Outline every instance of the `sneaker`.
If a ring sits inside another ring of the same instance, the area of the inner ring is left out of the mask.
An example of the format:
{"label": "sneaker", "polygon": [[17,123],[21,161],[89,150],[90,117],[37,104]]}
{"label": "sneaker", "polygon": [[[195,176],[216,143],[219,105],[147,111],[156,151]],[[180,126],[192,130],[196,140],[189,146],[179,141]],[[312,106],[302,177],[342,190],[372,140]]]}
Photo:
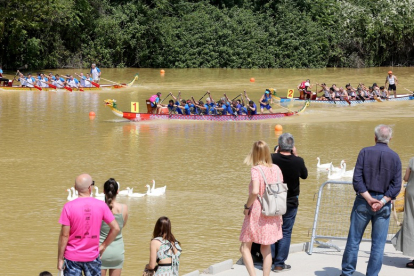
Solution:
{"label": "sneaker", "polygon": [[285,271],[289,271],[291,268],[291,266],[286,264],[282,265],[284,266],[275,266],[272,270],[272,271],[277,273]]}

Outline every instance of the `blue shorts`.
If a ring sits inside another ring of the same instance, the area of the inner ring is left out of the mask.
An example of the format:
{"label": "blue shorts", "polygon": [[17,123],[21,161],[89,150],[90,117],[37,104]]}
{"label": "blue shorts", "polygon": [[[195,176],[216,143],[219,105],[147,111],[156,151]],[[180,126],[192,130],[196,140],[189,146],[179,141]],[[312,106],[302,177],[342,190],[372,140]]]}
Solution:
{"label": "blue shorts", "polygon": [[260,108],[263,109],[261,108],[266,108],[268,110],[272,108],[270,104],[264,105],[260,104]]}
{"label": "blue shorts", "polygon": [[80,262],[72,261],[65,259],[65,263],[64,276],[82,276],[82,272],[83,270],[85,276],[101,276],[101,261],[99,255],[96,259],[90,262]]}

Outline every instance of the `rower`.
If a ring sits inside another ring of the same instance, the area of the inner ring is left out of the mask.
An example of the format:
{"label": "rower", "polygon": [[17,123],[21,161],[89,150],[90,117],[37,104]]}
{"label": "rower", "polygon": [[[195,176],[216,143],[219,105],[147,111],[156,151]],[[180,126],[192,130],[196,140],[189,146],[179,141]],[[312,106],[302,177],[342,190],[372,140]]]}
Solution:
{"label": "rower", "polygon": [[33,77],[32,77],[31,73],[28,73],[26,80],[26,87],[32,87],[30,88],[34,87],[34,86],[36,83],[36,79]]}
{"label": "rower", "polygon": [[80,79],[80,87],[87,87],[86,78],[82,72],[79,74],[75,73],[75,75],[77,75]]}
{"label": "rower", "polygon": [[324,93],[324,95],[321,95],[323,96],[318,99],[321,100],[332,100],[330,91],[327,87],[325,83],[322,83],[321,85],[322,89],[321,90],[316,92],[317,93]]}
{"label": "rower", "polygon": [[381,99],[388,99],[389,97],[389,91],[386,90],[384,86],[381,86],[380,89],[380,95]]}
{"label": "rower", "polygon": [[18,71],[17,71],[19,75],[19,77],[18,81],[20,82],[20,86],[18,87],[24,87],[28,86],[25,84],[27,83],[26,79],[22,73]]}
{"label": "rower", "polygon": [[207,92],[209,96],[209,97],[206,98],[206,104],[204,105],[207,105],[207,114],[216,115],[217,115],[216,104],[213,99],[210,92],[208,90]]}
{"label": "rower", "polygon": [[91,66],[91,70],[90,73],[94,82],[99,83],[100,78],[101,74],[101,70],[97,67],[96,68],[96,64],[92,64]]}
{"label": "rower", "polygon": [[243,109],[242,111],[242,106],[240,100],[234,100],[232,104],[233,104],[233,115],[242,115]]}
{"label": "rower", "polygon": [[182,109],[179,108],[180,104],[181,96],[180,97],[181,93],[180,90],[176,98],[171,92],[170,94],[174,100],[175,110],[178,114],[182,115],[183,114]]}
{"label": "rower", "polygon": [[248,103],[248,105],[246,105],[247,113],[247,115],[256,115],[257,113],[257,107],[255,103],[247,96],[247,92],[245,91],[244,90],[244,94]]}
{"label": "rower", "polygon": [[349,98],[349,100],[356,100],[356,94],[355,90],[350,84],[349,82],[347,85],[346,83],[346,92]]}
{"label": "rower", "polygon": [[74,88],[79,88],[79,82],[75,77],[74,79],[73,75],[68,76],[70,77],[66,77],[67,79],[67,83],[69,87]]}
{"label": "rower", "polygon": [[53,86],[54,84],[57,88],[61,88],[60,89],[65,87],[66,85],[66,80],[63,78],[58,75],[60,74],[56,74],[55,77],[55,81],[53,82]]}
{"label": "rower", "polygon": [[274,113],[273,112],[271,105],[273,102],[270,94],[270,90],[268,89],[266,89],[264,94],[262,96],[259,101],[260,105],[261,113],[262,115],[265,107],[270,113]]}
{"label": "rower", "polygon": [[48,79],[43,73],[39,73],[38,78],[38,82],[40,87],[44,88],[48,88],[49,87],[48,83]]}
{"label": "rower", "polygon": [[88,73],[87,72],[85,79],[85,84],[86,86],[84,87],[92,87],[92,82],[93,80],[90,74]]}
{"label": "rower", "polygon": [[225,97],[222,97],[218,103],[218,107],[216,107],[216,110],[220,112],[221,115],[227,115],[228,111],[228,110],[226,99]]}
{"label": "rower", "polygon": [[233,112],[232,103],[229,99],[225,93],[224,96],[226,100],[227,113],[230,115],[233,115]]}
{"label": "rower", "polygon": [[55,76],[53,76],[53,75],[50,71],[48,78],[50,83],[51,82],[52,82],[56,80]]}

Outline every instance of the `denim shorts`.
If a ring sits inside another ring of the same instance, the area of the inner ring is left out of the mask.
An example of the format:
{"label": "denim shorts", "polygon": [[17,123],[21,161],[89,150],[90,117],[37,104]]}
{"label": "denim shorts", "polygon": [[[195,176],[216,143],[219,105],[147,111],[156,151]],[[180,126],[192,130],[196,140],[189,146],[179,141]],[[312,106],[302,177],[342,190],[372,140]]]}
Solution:
{"label": "denim shorts", "polygon": [[65,263],[64,276],[82,276],[83,271],[85,276],[100,276],[101,274],[101,261],[99,255],[95,260],[88,262],[80,262],[72,261],[65,259]]}

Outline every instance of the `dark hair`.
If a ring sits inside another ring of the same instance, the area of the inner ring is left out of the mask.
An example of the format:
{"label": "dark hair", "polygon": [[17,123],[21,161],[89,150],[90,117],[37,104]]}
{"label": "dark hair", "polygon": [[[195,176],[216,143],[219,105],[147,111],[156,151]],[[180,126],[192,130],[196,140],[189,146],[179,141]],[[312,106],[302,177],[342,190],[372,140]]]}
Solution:
{"label": "dark hair", "polygon": [[161,92],[157,92],[157,94],[156,94],[158,97],[161,96],[162,93]]}
{"label": "dark hair", "polygon": [[169,100],[169,104],[170,103],[174,104],[174,101],[173,100]]}
{"label": "dark hair", "polygon": [[40,273],[39,276],[53,276],[50,272],[46,271],[44,271]]}
{"label": "dark hair", "polygon": [[165,240],[169,240],[171,244],[175,244],[175,241],[179,243],[175,238],[171,231],[171,223],[168,217],[163,216],[158,219],[155,225],[152,238],[161,237]]}
{"label": "dark hair", "polygon": [[330,87],[330,91],[334,92],[334,88],[332,87]]}
{"label": "dark hair", "polygon": [[251,100],[250,99],[249,104],[253,104],[255,103]]}
{"label": "dark hair", "polygon": [[105,201],[111,211],[113,207],[112,201],[116,198],[116,197],[118,190],[118,184],[115,180],[114,178],[109,178],[104,184]]}
{"label": "dark hair", "polygon": [[182,98],[181,103],[185,103],[183,104],[187,103],[185,99],[183,99]]}
{"label": "dark hair", "polygon": [[204,102],[200,100],[199,103],[199,105],[203,105],[204,103]]}
{"label": "dark hair", "polygon": [[381,85],[380,89],[384,89],[386,87],[382,86]]}

